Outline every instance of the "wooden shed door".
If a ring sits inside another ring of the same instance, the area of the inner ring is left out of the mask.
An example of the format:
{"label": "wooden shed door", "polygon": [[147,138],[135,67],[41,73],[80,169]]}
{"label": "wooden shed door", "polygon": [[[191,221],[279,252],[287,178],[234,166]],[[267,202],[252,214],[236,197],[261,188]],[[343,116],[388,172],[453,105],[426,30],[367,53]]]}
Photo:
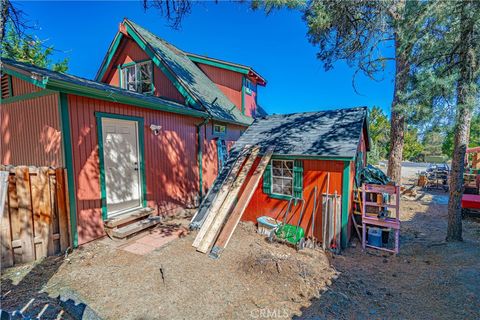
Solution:
{"label": "wooden shed door", "polygon": [[138,128],[138,123],[134,121],[106,118],[102,118],[102,127],[104,158],[105,185],[106,189],[107,215],[111,217],[142,206],[140,175],[139,151]]}

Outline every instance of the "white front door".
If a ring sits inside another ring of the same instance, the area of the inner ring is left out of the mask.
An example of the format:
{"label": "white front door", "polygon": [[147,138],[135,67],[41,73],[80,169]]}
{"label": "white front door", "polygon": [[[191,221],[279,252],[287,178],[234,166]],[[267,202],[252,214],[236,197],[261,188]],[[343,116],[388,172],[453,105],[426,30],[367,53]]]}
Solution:
{"label": "white front door", "polygon": [[106,192],[107,216],[111,217],[135,208],[141,207],[142,201],[142,191],[140,175],[140,168],[138,130],[138,122],[134,121],[106,118],[102,118],[102,129],[103,141],[104,163],[105,185]]}

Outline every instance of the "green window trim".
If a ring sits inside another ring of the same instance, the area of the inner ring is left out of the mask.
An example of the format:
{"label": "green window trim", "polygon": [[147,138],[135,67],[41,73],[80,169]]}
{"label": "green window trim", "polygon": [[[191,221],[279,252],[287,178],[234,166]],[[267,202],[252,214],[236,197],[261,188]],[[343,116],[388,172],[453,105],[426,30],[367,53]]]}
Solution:
{"label": "green window trim", "polygon": [[144,118],[124,115],[99,112],[95,112],[95,116],[97,121],[98,152],[100,169],[100,181],[102,213],[102,218],[104,221],[108,218],[107,215],[106,190],[106,184],[104,162],[102,120],[103,118],[107,118],[125,120],[133,121],[137,122],[139,146],[139,160],[141,173],[140,175],[142,190],[142,206],[147,208],[147,194],[146,177],[144,155],[145,150],[144,143]]}
{"label": "green window trim", "polygon": [[[283,200],[289,200],[293,198],[298,199],[303,199],[303,161],[298,159],[273,158],[267,166],[264,172],[263,177],[263,192],[272,198]],[[293,160],[294,164],[293,169],[293,194],[291,195],[276,194],[272,192],[272,160]]]}
{"label": "green window trim", "polygon": [[[145,64],[146,62],[150,62],[151,66],[151,76],[150,91],[142,92],[137,91],[133,91],[131,92],[135,92],[148,95],[153,95],[155,91],[155,86],[154,69],[155,65],[152,59],[144,59],[142,60],[129,62],[118,66],[119,74],[119,80],[120,88],[130,91],[125,87],[124,89],[123,86],[124,84],[122,80],[123,78],[123,74],[124,70],[128,67],[135,66],[137,66],[141,64]],[[138,67],[135,68],[136,72],[135,77],[137,83],[137,87],[139,84],[140,86],[141,80],[138,80],[139,76]]]}
{"label": "green window trim", "polygon": [[346,248],[348,244],[348,222],[349,214],[348,209],[349,211],[350,191],[350,181],[351,161],[344,161],[344,167],[342,177],[342,204],[341,227],[341,247]]}
{"label": "green window trim", "polygon": [[75,177],[73,163],[73,149],[71,139],[70,118],[69,114],[68,97],[66,93],[59,93],[59,106],[61,118],[62,137],[64,150],[65,166],[67,170],[67,181],[69,193],[68,195],[69,199],[70,213],[70,231],[71,243],[74,248],[78,247],[77,213],[76,201]]}

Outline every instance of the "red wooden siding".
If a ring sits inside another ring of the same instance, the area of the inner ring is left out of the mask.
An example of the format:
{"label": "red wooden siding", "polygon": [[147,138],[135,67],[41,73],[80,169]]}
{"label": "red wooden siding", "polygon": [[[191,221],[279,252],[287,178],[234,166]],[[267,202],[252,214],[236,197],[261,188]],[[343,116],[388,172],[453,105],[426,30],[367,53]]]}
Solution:
{"label": "red wooden siding", "polygon": [[[103,82],[107,83],[114,86],[120,86],[119,77],[118,66],[130,62],[146,60],[150,59],[148,55],[131,39],[123,37],[120,44],[117,52],[109,67],[109,69],[104,77]],[[154,69],[154,76],[155,96],[161,97],[180,102],[181,103],[185,103],[184,98],[171,82],[159,68],[155,66]]]}
{"label": "red wooden siding", "polygon": [[234,105],[241,111],[242,109],[242,83],[243,75],[237,72],[232,71],[208,65],[197,63],[197,65],[217,86]]}
{"label": "red wooden siding", "polygon": [[[307,235],[311,235],[311,222],[313,207],[313,191],[315,186],[317,186],[317,192],[327,193],[327,173],[330,172],[329,194],[333,194],[336,190],[340,196],[342,192],[342,176],[344,165],[344,161],[307,160],[303,160],[304,165],[303,196],[306,202],[304,215],[301,222],[301,226],[305,229]],[[263,178],[260,182],[241,220],[256,222],[257,217],[266,215],[282,221],[288,202],[289,201],[271,198],[263,192]],[[322,225],[321,200],[321,196],[317,200],[318,209],[315,219],[315,236],[321,241],[321,231],[320,226]],[[301,205],[296,205],[295,210],[290,213],[288,223],[296,225],[299,218]],[[259,161],[257,158],[255,167]]]}
{"label": "red wooden siding", "polygon": [[[191,205],[198,192],[198,174],[196,138],[196,124],[200,123],[200,119],[163,112],[138,108],[132,106],[77,96],[69,95],[68,101],[70,109],[71,124],[77,206],[79,243],[84,243],[103,235],[103,224],[101,216],[101,205],[97,129],[95,112],[101,112],[133,116],[144,118],[145,124],[144,130],[145,144],[144,148],[148,206],[158,208],[160,213],[167,214],[175,209]],[[149,128],[151,124],[162,126],[160,135],[155,136]]]}
{"label": "red wooden siding", "polygon": [[[23,165],[42,166],[63,167],[63,151],[61,139],[61,128],[57,93],[45,96],[4,104],[2,104],[0,109],[1,129],[1,144],[0,148],[1,160],[1,164],[8,165]],[[22,94],[28,93],[21,82],[14,80]]]}
{"label": "red wooden siding", "polygon": [[245,93],[244,103],[245,113],[246,115],[251,117],[254,116],[255,116],[257,107],[257,94],[256,90],[251,90],[251,93],[249,94]]}
{"label": "red wooden siding", "polygon": [[[218,174],[218,165],[217,142],[217,137],[212,134],[212,127],[213,123],[209,122],[203,129],[203,136],[204,140],[203,149],[203,182],[204,190],[208,190],[213,183],[216,178]],[[223,138],[226,142],[229,151],[235,141],[239,139],[242,132],[247,129],[241,126],[231,125],[227,125],[226,134]]]}
{"label": "red wooden siding", "polygon": [[12,86],[13,96],[17,96],[22,95],[33,92],[41,91],[42,89],[41,88],[23,80],[16,77],[12,77]]}

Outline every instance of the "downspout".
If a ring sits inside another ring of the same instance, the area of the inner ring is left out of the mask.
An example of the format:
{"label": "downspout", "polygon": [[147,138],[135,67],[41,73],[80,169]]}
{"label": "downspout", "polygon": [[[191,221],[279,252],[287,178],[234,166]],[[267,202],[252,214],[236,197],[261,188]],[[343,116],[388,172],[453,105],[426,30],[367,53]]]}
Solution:
{"label": "downspout", "polygon": [[203,158],[202,147],[203,143],[201,135],[202,126],[203,128],[210,120],[209,116],[208,118],[204,118],[203,122],[199,123],[201,124],[196,125],[197,133],[197,141],[198,145],[197,152],[197,158],[199,170],[199,202],[201,203],[203,199]]}

